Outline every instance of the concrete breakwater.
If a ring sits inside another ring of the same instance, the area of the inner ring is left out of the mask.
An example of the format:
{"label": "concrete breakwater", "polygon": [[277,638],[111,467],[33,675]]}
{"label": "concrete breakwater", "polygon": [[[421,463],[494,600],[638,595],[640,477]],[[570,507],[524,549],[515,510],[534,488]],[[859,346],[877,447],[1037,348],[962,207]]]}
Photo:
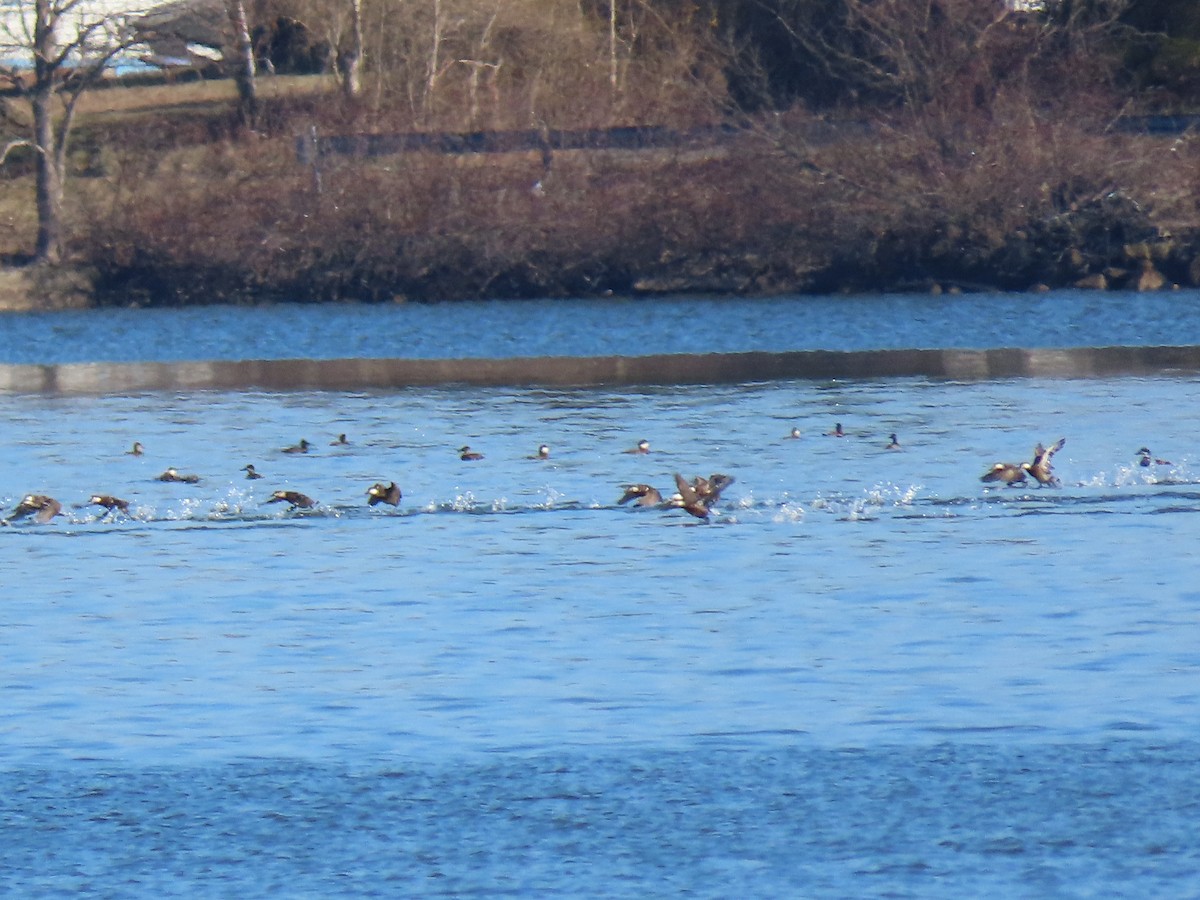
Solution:
{"label": "concrete breakwater", "polygon": [[960,380],[1031,377],[1070,378],[1200,372],[1200,346],[1117,346],[1061,349],[996,349],[982,350],[914,349],[859,351],[807,351],[635,356],[506,358],[498,359],[299,359],[189,362],[104,362],[49,365],[0,365],[0,393],[113,394],[172,390],[356,390],[457,384],[480,386],[616,386],[727,383],[797,379],[867,379],[921,377]]}

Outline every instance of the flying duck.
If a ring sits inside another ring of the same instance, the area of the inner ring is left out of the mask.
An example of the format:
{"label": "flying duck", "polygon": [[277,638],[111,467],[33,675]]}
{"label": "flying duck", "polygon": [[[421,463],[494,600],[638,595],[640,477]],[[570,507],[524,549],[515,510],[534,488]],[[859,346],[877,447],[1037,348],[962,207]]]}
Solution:
{"label": "flying duck", "polygon": [[309,450],[310,444],[306,439],[302,439],[295,445],[283,448],[281,452],[289,454],[306,454]]}
{"label": "flying duck", "polygon": [[679,499],[672,504],[679,507],[693,516],[702,520],[707,520],[709,513],[709,506],[700,496],[694,485],[685,480],[679,473],[675,473],[674,477],[678,491]]}
{"label": "flying duck", "polygon": [[376,482],[367,492],[369,506],[374,506],[380,503],[386,503],[395,507],[402,498],[402,492],[394,481],[386,485]]}
{"label": "flying duck", "polygon": [[194,484],[200,481],[199,476],[192,474],[180,474],[176,468],[170,467],[155,479],[162,482],[173,482]]}
{"label": "flying duck", "polygon": [[622,452],[629,454],[646,454],[650,453],[650,445],[648,440],[642,439],[633,447]]}
{"label": "flying duck", "polygon": [[623,495],[617,502],[622,505],[632,500],[636,500],[635,506],[646,507],[661,505],[662,501],[661,493],[651,485],[639,483],[640,484],[625,485]]}
{"label": "flying duck", "polygon": [[61,513],[62,508],[60,502],[46,495],[30,495],[25,496],[10,514],[9,519],[16,520],[32,515],[35,523],[42,524],[50,522],[53,518]]}
{"label": "flying duck", "polygon": [[254,464],[248,464],[241,470],[246,472],[246,480],[255,480],[263,478],[264,476],[256,471]]}
{"label": "flying duck", "polygon": [[127,515],[129,514],[129,501],[110,495],[92,495],[87,503],[90,505],[95,505],[103,507],[108,512],[105,514],[112,514],[118,511]]}
{"label": "flying duck", "polygon": [[464,461],[475,461],[484,459],[484,455],[478,452],[472,451],[470,447],[464,444],[457,452],[460,454],[460,459]]}
{"label": "flying duck", "polygon": [[1051,460],[1054,454],[1064,446],[1066,438],[1061,438],[1047,450],[1040,442],[1036,446],[1032,462],[1024,467],[1027,472],[1033,476],[1041,486],[1056,486],[1060,484],[1059,480],[1052,473]]}
{"label": "flying duck", "polygon": [[701,502],[710,507],[718,501],[723,490],[735,481],[734,477],[715,472],[708,479],[698,476],[693,479],[692,486]]}
{"label": "flying duck", "polygon": [[272,493],[272,497],[265,502],[269,503],[280,502],[286,502],[290,504],[289,511],[297,508],[310,509],[316,505],[316,501],[304,494],[296,491],[284,490],[278,490]]}
{"label": "flying duck", "polygon": [[1017,464],[997,462],[986,472],[981,476],[980,480],[985,483],[994,482],[1001,482],[1008,485],[1025,484],[1028,463]]}

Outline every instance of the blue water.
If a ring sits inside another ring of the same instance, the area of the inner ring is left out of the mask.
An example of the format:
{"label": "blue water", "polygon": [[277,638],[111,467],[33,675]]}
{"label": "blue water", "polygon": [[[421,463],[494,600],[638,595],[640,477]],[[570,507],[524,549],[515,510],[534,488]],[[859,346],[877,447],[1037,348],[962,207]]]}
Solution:
{"label": "blue water", "polygon": [[[1200,528],[1200,470],[1191,405],[1200,377],[1144,378],[953,383],[926,379],[791,382],[637,390],[413,389],[384,392],[207,392],[74,398],[0,394],[0,508],[8,512],[29,491],[57,496],[66,514],[50,523],[1,526],[0,717],[0,877],[14,896],[486,896],[1200,896],[1195,824],[1200,804],[1200,591],[1193,554]],[[646,481],[667,492],[674,472],[736,477],[707,525],[680,511],[618,507],[622,484]],[[1057,488],[995,488],[978,480],[994,460],[1019,460],[1061,436]],[[132,516],[107,519],[82,504],[96,491],[129,498]],[[380,479],[402,485],[401,506],[368,508],[365,490]],[[317,498],[316,510],[291,512],[265,500],[285,487]],[[201,476],[195,486],[154,481],[167,465]],[[240,311],[215,321],[235,347]],[[1170,463],[1143,468],[1135,460],[1142,444]],[[278,452],[304,436],[315,445],[306,456]],[[458,460],[463,443],[486,454],[478,463]],[[250,483],[239,469],[252,461],[266,478]],[[529,459],[541,441],[553,448],[549,461]],[[133,340],[149,348],[157,318]],[[650,455],[622,453],[645,437]],[[883,449],[894,431],[904,450]],[[825,436],[840,421],[848,437]]]}
{"label": "blue water", "polygon": [[1182,290],[1152,295],[1065,291],[1048,294],[977,294],[964,296],[892,295],[781,297],[750,300],[678,298],[469,302],[437,304],[227,307],[156,310],[117,309],[44,313],[0,318],[0,362],[45,364],[90,361],[147,361],[391,357],[434,358],[540,356],[590,356],[759,351],[954,348],[1200,345],[1200,290]]}

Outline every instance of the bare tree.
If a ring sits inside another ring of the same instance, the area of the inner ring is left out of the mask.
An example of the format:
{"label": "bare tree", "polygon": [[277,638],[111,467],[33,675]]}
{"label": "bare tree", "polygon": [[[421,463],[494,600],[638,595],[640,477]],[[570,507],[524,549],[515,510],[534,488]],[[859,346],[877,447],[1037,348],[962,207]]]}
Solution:
{"label": "bare tree", "polygon": [[239,96],[238,117],[241,124],[252,129],[257,123],[258,111],[255,61],[254,54],[245,7],[243,0],[225,0],[225,6],[232,33],[230,65]]}
{"label": "bare tree", "polygon": [[130,43],[124,15],[98,12],[81,0],[20,0],[0,25],[0,38],[6,59],[19,61],[0,66],[0,76],[28,103],[31,113],[31,132],[29,137],[9,141],[0,158],[2,164],[13,149],[22,145],[34,148],[38,229],[33,258],[37,262],[58,263],[63,257],[63,208],[67,149],[79,98]]}

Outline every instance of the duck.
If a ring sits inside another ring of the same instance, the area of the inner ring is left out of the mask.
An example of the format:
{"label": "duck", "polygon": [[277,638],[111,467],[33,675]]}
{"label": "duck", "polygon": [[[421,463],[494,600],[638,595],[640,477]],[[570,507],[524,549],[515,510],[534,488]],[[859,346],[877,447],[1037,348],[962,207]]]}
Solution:
{"label": "duck", "polygon": [[624,486],[624,492],[617,502],[622,505],[632,500],[636,500],[635,505],[641,507],[659,506],[663,501],[661,494],[657,489],[647,484],[639,483]]}
{"label": "duck", "polygon": [[135,440],[130,450],[126,451],[126,455],[141,456],[144,454],[144,446],[139,442]]}
{"label": "duck", "polygon": [[9,520],[17,520],[32,515],[33,521],[39,524],[44,524],[49,522],[56,516],[61,514],[62,508],[61,503],[48,495],[37,495],[31,494],[25,496],[10,514]]}
{"label": "duck", "polygon": [[307,454],[311,445],[306,439],[302,439],[295,445],[283,448],[281,452],[289,454]]}
{"label": "duck", "polygon": [[395,507],[402,498],[402,492],[394,481],[386,485],[379,483],[374,484],[367,492],[369,506],[374,506],[380,503],[386,503]]}
{"label": "duck", "polygon": [[257,472],[253,464],[248,464],[242,468],[242,471],[246,472],[246,480],[254,480],[261,479],[265,476]]}
{"label": "duck", "polygon": [[836,422],[833,430],[827,433],[828,435],[840,438],[847,436],[843,429],[842,423]]}
{"label": "duck", "polygon": [[641,439],[635,446],[624,451],[621,451],[627,454],[647,454],[651,452],[649,440]]}
{"label": "duck", "polygon": [[698,476],[693,479],[692,486],[701,502],[710,507],[718,501],[723,490],[735,481],[734,477],[719,473],[714,473],[708,479]]}
{"label": "duck", "polygon": [[330,442],[330,446],[348,446],[350,442],[349,442],[345,433],[341,433],[336,438],[336,439]]}
{"label": "duck", "polygon": [[199,475],[191,474],[181,474],[175,467],[170,467],[155,479],[162,482],[171,482],[195,484],[200,481]]}
{"label": "duck", "polygon": [[96,505],[105,508],[108,515],[118,511],[127,515],[129,514],[129,501],[110,495],[103,495],[97,494],[90,497],[88,503],[90,505]]}
{"label": "duck", "polygon": [[896,434],[892,433],[890,436],[890,440],[885,449],[890,450],[898,450],[902,449]]}
{"label": "duck", "polygon": [[802,435],[801,430],[797,427],[793,427],[788,435],[788,439],[800,439]]}
{"label": "duck", "polygon": [[536,452],[533,456],[529,457],[531,459],[544,460],[550,458],[550,447],[546,444],[540,444]]}
{"label": "duck", "polygon": [[1061,438],[1047,449],[1040,442],[1036,445],[1032,462],[1024,466],[1025,470],[1042,486],[1056,486],[1060,484],[1059,479],[1052,474],[1051,460],[1053,455],[1065,445],[1065,438]]}
{"label": "duck", "polygon": [[1149,467],[1152,465],[1173,465],[1170,461],[1153,457],[1151,452],[1147,447],[1142,447],[1137,451],[1139,456],[1139,465],[1142,467]]}
{"label": "duck", "polygon": [[316,505],[316,501],[304,494],[296,491],[286,490],[278,490],[272,493],[271,498],[266,501],[267,503],[286,502],[290,504],[289,511],[297,508],[310,509]]}
{"label": "duck", "polygon": [[980,480],[985,483],[1000,482],[1009,485],[1025,484],[1028,463],[1017,464],[997,462],[986,472],[981,476]]}
{"label": "duck", "polygon": [[698,519],[707,520],[710,512],[709,506],[700,496],[694,485],[682,477],[679,473],[675,473],[674,477],[678,492],[678,499],[671,504],[682,509]]}
{"label": "duck", "polygon": [[484,459],[484,454],[474,451],[473,452],[469,446],[464,445],[457,451],[460,455],[460,459],[464,461],[475,461]]}

